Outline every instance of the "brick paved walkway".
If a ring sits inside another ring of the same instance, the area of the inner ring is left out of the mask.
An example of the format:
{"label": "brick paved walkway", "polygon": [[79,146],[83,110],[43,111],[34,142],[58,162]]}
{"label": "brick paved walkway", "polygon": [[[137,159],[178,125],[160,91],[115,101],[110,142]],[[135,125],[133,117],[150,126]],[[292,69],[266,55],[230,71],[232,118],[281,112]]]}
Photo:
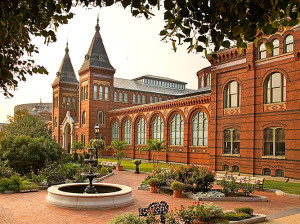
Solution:
{"label": "brick paved walkway", "polygon": [[[47,191],[41,191],[32,193],[4,194],[0,194],[0,224],[21,224],[25,223],[36,224],[73,224],[77,223],[82,224],[91,224],[95,223],[106,224],[113,216],[127,212],[132,212],[137,213],[137,209],[140,207],[145,207],[151,203],[151,202],[165,200],[170,206],[170,210],[181,205],[188,206],[192,204],[192,200],[184,198],[177,199],[165,194],[152,194],[146,191],[138,191],[137,189],[140,182],[145,178],[146,174],[140,174],[138,175],[131,172],[121,171],[122,172],[115,171],[115,175],[114,175],[103,181],[103,182],[123,184],[133,188],[134,203],[130,206],[122,208],[105,210],[76,210],[57,208],[46,203]],[[268,197],[268,202],[213,202],[213,203],[222,207],[226,210],[232,209],[236,207],[248,206],[253,208],[256,213],[267,214],[300,208],[300,200],[278,196],[272,193],[264,192],[256,192],[255,195],[262,195]],[[277,219],[273,221],[281,221],[282,220]],[[290,223],[285,221],[281,223]]]}

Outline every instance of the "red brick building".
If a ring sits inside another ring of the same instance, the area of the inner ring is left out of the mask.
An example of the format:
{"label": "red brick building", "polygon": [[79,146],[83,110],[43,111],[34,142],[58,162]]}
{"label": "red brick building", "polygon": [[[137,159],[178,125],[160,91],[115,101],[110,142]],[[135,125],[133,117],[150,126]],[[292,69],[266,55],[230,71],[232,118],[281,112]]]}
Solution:
{"label": "red brick building", "polygon": [[[100,127],[100,133],[107,145],[114,139],[127,141],[131,148],[125,153],[133,158],[151,159],[151,154],[146,152],[139,153],[139,148],[144,147],[147,139],[165,139],[170,150],[168,154],[161,152],[159,160],[175,162],[205,164],[216,170],[231,170],[242,173],[300,178],[300,109],[300,27],[298,26],[263,39],[255,47],[253,43],[248,43],[248,48],[240,54],[235,47],[218,52],[218,60],[210,59],[211,67],[202,69],[197,74],[200,87],[195,91],[185,87],[186,83],[171,79],[149,75],[130,80],[113,77],[116,69],[110,64],[97,24],[96,31],[79,73],[79,82],[76,77],[66,47],[66,53],[53,85],[53,136],[68,151],[74,140],[83,141],[86,146],[90,139],[95,138],[94,126],[97,122]],[[272,40],[274,47],[272,53],[266,52],[263,41]]]}

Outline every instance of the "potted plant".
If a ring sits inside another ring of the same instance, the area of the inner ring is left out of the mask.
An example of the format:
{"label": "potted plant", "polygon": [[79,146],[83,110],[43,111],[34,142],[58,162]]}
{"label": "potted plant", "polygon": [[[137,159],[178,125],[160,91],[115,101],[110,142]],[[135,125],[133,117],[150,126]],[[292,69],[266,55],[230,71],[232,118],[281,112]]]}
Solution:
{"label": "potted plant", "polygon": [[109,146],[107,147],[107,151],[108,149],[112,149],[116,152],[113,154],[117,159],[117,163],[116,170],[119,171],[123,170],[123,167],[121,166],[121,162],[124,157],[128,157],[127,156],[123,151],[123,150],[128,149],[128,143],[125,141],[123,141],[113,140]]}
{"label": "potted plant", "polygon": [[184,185],[186,184],[176,181],[175,181],[171,184],[171,188],[173,191],[173,197],[176,198],[181,198],[182,193],[183,189],[184,191],[186,186]]}
{"label": "potted plant", "polygon": [[132,162],[136,165],[136,172],[135,173],[139,174],[140,173],[139,168],[140,163],[141,165],[141,160],[137,159]]}
{"label": "potted plant", "polygon": [[152,178],[148,180],[148,184],[150,185],[150,193],[157,193],[157,190],[160,182],[159,181],[157,178]]}

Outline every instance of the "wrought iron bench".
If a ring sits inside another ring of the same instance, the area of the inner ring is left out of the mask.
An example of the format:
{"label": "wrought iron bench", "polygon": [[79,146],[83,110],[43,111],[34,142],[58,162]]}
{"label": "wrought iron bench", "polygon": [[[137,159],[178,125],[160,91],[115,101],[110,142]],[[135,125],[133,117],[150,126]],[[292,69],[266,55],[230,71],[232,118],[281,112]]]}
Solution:
{"label": "wrought iron bench", "polygon": [[160,222],[164,224],[165,222],[165,215],[168,211],[169,207],[167,203],[164,201],[160,201],[162,202],[154,202],[150,204],[147,208],[138,208],[139,214],[139,216],[146,216],[150,213],[151,213],[155,216],[156,215],[160,215]]}

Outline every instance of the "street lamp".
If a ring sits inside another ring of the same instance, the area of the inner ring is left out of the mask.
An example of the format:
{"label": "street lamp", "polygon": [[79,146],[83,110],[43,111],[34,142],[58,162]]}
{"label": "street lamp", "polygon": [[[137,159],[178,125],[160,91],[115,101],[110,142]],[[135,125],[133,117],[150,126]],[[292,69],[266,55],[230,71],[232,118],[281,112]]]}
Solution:
{"label": "street lamp", "polygon": [[[99,129],[100,129],[98,124],[97,122],[94,128],[95,130],[95,139],[99,139]],[[96,146],[96,158],[98,162],[98,150]]]}

